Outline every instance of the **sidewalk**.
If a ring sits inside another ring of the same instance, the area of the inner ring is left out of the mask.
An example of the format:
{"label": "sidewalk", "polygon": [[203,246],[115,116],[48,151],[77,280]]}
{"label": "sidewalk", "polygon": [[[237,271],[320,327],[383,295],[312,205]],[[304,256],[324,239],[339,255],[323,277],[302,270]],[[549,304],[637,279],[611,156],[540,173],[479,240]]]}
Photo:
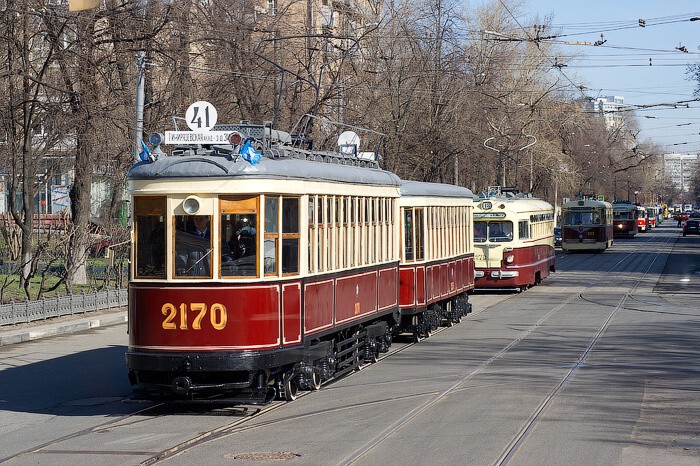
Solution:
{"label": "sidewalk", "polygon": [[14,325],[0,326],[0,347],[7,345],[29,341],[53,336],[73,333],[94,328],[119,324],[127,322],[127,308],[90,312],[85,314],[78,314],[70,316],[65,316]]}

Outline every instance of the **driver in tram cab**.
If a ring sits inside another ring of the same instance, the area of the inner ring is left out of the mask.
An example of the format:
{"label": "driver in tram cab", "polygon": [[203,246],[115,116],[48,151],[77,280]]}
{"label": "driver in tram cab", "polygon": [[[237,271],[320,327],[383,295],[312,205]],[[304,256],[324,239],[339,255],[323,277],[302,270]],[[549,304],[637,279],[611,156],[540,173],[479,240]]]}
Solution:
{"label": "driver in tram cab", "polygon": [[179,276],[210,276],[210,258],[211,250],[209,217],[205,215],[194,215],[189,222],[185,217],[182,225],[176,233],[176,274]]}
{"label": "driver in tram cab", "polygon": [[491,223],[490,225],[489,232],[489,237],[495,240],[502,240],[507,238],[507,236],[503,230],[501,223]]}

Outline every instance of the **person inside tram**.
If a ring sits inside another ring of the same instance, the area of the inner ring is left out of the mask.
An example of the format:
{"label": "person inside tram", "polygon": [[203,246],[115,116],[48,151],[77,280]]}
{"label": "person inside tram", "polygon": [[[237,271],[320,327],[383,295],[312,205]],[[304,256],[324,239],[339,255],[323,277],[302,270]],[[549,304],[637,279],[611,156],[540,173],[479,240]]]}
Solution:
{"label": "person inside tram", "polygon": [[175,251],[175,260],[176,276],[210,276],[210,268],[211,242],[210,238],[209,217],[204,215],[198,215],[194,216],[179,216],[176,220]]}
{"label": "person inside tram", "polygon": [[493,222],[489,224],[489,238],[494,241],[505,241],[510,239],[509,233],[505,231],[501,222]]}
{"label": "person inside tram", "polygon": [[474,242],[485,242],[487,239],[486,226],[486,222],[474,222]]}

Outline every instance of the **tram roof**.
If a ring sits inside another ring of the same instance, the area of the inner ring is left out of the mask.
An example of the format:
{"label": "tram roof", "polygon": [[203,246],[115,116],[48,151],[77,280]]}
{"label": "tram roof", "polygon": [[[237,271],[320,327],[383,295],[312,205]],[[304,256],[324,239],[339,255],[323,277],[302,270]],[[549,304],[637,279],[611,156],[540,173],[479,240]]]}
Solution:
{"label": "tram roof", "polygon": [[291,157],[262,157],[257,164],[253,165],[239,157],[232,159],[226,157],[211,155],[196,155],[174,156],[159,157],[154,163],[140,162],[131,167],[128,174],[129,180],[140,180],[210,178],[229,179],[233,178],[242,179],[277,179],[332,182],[381,186],[399,186],[402,182],[397,175],[382,169],[320,161],[315,161]]}
{"label": "tram roof", "polygon": [[462,198],[473,198],[473,192],[467,188],[459,186],[439,183],[422,182],[418,181],[401,180],[401,196],[428,197],[439,197]]}
{"label": "tram roof", "polygon": [[582,207],[595,208],[613,208],[612,204],[604,201],[600,201],[591,199],[587,199],[583,200],[573,200],[563,204],[562,209]]}
{"label": "tram roof", "polygon": [[[475,211],[482,211],[504,210],[516,213],[522,213],[540,211],[553,211],[554,209],[550,203],[542,199],[531,197],[492,197],[484,199],[480,199],[475,208]],[[482,208],[482,203],[490,202],[492,207],[485,209]]]}

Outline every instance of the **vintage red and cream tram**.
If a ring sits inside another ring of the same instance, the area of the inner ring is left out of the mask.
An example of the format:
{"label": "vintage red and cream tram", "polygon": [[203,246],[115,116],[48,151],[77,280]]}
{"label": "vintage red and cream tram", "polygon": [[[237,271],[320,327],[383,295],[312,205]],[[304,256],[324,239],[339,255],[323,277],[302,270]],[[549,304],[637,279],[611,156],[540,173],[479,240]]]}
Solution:
{"label": "vintage red and cream tram", "polygon": [[[126,358],[130,381],[150,395],[167,394],[188,398],[219,396],[263,404],[278,395],[292,401],[299,388],[318,389],[322,381],[353,370],[387,350],[395,333],[405,331],[428,333],[435,319],[422,316],[428,310],[441,310],[440,318],[449,318],[467,310],[464,293],[470,288],[470,239],[470,202],[457,199],[470,191],[427,184],[408,185],[354,148],[337,154],[293,146],[291,136],[267,126],[242,123],[213,129],[228,132],[228,143],[184,146],[133,166],[129,173],[133,222],[132,277],[129,287],[129,345]],[[409,215],[424,223],[407,238]],[[415,202],[401,202],[401,190],[408,188]],[[423,246],[421,261],[416,246]],[[406,278],[415,270],[413,282]],[[412,243],[402,247],[402,239]]]}
{"label": "vintage red and cream tram", "polygon": [[613,209],[611,203],[587,199],[566,202],[562,207],[562,249],[566,251],[578,250],[603,251],[613,245]]}
{"label": "vintage red and cream tram", "polygon": [[473,205],[473,193],[469,190],[458,186],[410,181],[402,182],[400,199],[402,243],[400,274],[400,305],[403,331],[412,332],[416,340],[429,334],[443,321],[449,326],[457,322],[472,309],[466,294],[474,288],[474,256],[471,232]]}
{"label": "vintage red and cream tram", "polygon": [[634,237],[638,231],[638,210],[636,205],[625,202],[621,202],[617,203],[613,203],[613,233],[614,237]]}
{"label": "vintage red and cream tram", "polygon": [[510,196],[496,196],[481,200],[474,210],[475,288],[515,288],[522,289],[537,284],[555,270],[554,225],[554,207],[546,201],[521,194]]}

